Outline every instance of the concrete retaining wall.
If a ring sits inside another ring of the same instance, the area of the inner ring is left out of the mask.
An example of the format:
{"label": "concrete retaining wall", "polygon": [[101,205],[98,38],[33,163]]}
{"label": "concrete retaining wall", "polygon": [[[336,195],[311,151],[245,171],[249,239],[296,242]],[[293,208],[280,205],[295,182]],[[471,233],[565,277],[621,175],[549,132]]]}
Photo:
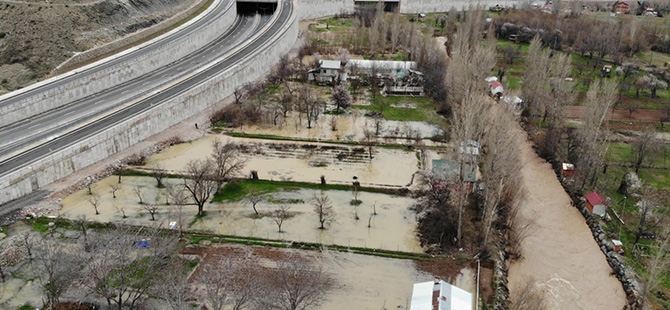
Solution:
{"label": "concrete retaining wall", "polygon": [[[157,69],[182,58],[191,53],[205,46],[221,35],[231,27],[236,17],[236,1],[232,0],[227,6],[224,16],[206,25],[191,35],[172,41],[149,53],[143,53],[124,62],[96,73],[73,81],[44,93],[23,99],[12,104],[0,107],[0,127],[4,126],[29,117],[46,112],[87,96],[104,90],[110,87],[130,80]],[[76,73],[72,72],[37,84],[28,88],[32,89]],[[142,48],[154,41],[153,40],[142,45],[119,54],[113,57],[118,57]],[[81,71],[106,61],[107,58],[76,71]],[[222,0],[215,0],[205,14],[213,9]],[[8,95],[13,96],[18,93],[11,93]],[[192,20],[189,24],[196,21]]]}
{"label": "concrete retaining wall", "polygon": [[[479,4],[485,7],[489,7],[498,4],[510,7],[518,2],[514,0],[501,1],[489,0],[478,1],[452,0],[400,0],[400,13],[418,13],[441,12],[448,12],[452,6],[459,10],[466,9],[471,5]],[[353,0],[298,0],[299,19],[310,19],[337,14],[342,12],[353,13],[355,9],[355,5]]]}
{"label": "concrete retaining wall", "polygon": [[298,35],[297,10],[278,34],[264,47],[250,54],[235,66],[213,77],[208,81],[173,98],[168,102],[125,121],[109,129],[94,135],[83,141],[56,152],[26,167],[17,170],[12,173],[0,178],[0,204],[18,198],[112,155],[176,124],[196,114],[232,94],[234,90],[265,75],[274,64],[278,62],[279,58],[291,49]]}
{"label": "concrete retaining wall", "polygon": [[338,14],[342,12],[349,13],[354,13],[354,0],[298,0],[299,19],[302,20]]}

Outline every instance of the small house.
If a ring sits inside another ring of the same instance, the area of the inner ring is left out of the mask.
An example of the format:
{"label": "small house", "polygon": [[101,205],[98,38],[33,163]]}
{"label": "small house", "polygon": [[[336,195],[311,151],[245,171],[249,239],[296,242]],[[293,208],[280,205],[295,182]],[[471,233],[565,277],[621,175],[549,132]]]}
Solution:
{"label": "small house", "polygon": [[499,100],[503,94],[504,88],[503,90],[503,86],[499,81],[495,80],[490,82],[490,96],[497,100]]}
{"label": "small house", "polygon": [[436,278],[435,281],[431,281],[419,283],[415,283],[413,286],[412,298],[410,306],[410,310],[473,310],[473,297],[471,293]]}
{"label": "small house", "polygon": [[614,11],[618,14],[626,14],[630,12],[630,5],[628,2],[624,1],[616,1],[614,4]]}
{"label": "small house", "polygon": [[541,10],[542,13],[549,14],[553,14],[554,7],[553,3],[548,3],[550,4],[546,4]]}
{"label": "small house", "polygon": [[604,77],[610,77],[612,70],[612,66],[610,65],[604,65],[601,71],[601,76]]}
{"label": "small house", "polygon": [[585,206],[589,211],[591,213],[602,217],[605,216],[608,205],[607,200],[601,195],[595,192],[590,193],[585,195],[586,201]]}
{"label": "small house", "polygon": [[644,14],[646,16],[656,16],[657,14],[657,13],[653,8],[649,7],[647,7]]}
{"label": "small house", "polygon": [[573,176],[574,172],[574,164],[568,163],[562,163],[561,168],[561,174],[566,177]]}
{"label": "small house", "polygon": [[[459,184],[461,168],[458,162],[447,159],[438,159],[432,161],[432,172],[435,180],[432,186],[451,190],[458,190],[460,184]],[[464,164],[463,167],[463,178],[465,190],[471,193],[474,191],[476,180],[477,182],[477,166],[468,164]]]}
{"label": "small house", "polygon": [[315,69],[309,70],[308,75],[308,81],[314,81],[320,84],[334,84],[341,79],[340,71],[341,67],[341,62],[333,60],[320,60],[320,67]]}
{"label": "small house", "polygon": [[625,251],[622,248],[623,243],[620,240],[612,239],[613,251],[622,255],[625,255]]}

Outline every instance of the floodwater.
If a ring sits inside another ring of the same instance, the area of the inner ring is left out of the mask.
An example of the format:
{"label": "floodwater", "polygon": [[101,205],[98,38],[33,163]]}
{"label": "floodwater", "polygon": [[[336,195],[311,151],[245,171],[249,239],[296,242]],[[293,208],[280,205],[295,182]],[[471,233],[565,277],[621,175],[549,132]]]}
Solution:
{"label": "floodwater", "polygon": [[[363,147],[332,144],[236,138],[222,135],[207,135],[197,140],[173,146],[166,149],[148,159],[146,166],[152,168],[162,165],[172,171],[179,171],[184,169],[190,160],[208,158],[212,151],[212,143],[217,140],[224,143],[230,141],[247,145],[252,151],[243,155],[247,162],[240,177],[249,177],[251,169],[257,171],[260,179],[273,180],[288,180],[318,183],[322,174],[328,183],[351,184],[353,176],[357,176],[362,186],[402,187],[410,185],[413,174],[417,171],[418,163],[415,151],[411,151],[373,147],[373,160],[369,159],[368,149]],[[344,154],[347,158],[337,158]]]}
{"label": "floodwater", "polygon": [[[377,124],[373,118],[365,117],[364,111],[358,110],[353,110],[349,114],[335,115],[320,115],[316,123],[314,123],[311,129],[306,127],[306,120],[298,117],[298,113],[290,113],[282,125],[278,126],[268,125],[247,125],[235,130],[238,130],[245,133],[262,134],[270,134],[282,136],[328,140],[351,141],[361,141],[364,137],[364,127],[369,129],[375,133]],[[428,138],[444,133],[438,126],[426,122],[410,121],[401,121],[381,120],[380,124],[379,137],[384,137],[403,138],[397,143],[406,143],[404,139],[409,138],[413,139],[418,136],[422,138]],[[332,131],[331,119],[334,119],[336,131]]]}
{"label": "floodwater", "polygon": [[[204,207],[209,215],[193,223],[190,228],[222,234],[318,243],[357,247],[365,247],[422,253],[415,231],[416,223],[413,211],[408,209],[416,202],[410,198],[374,193],[361,192],[359,198],[363,203],[357,207],[351,206],[352,193],[348,191],[325,191],[331,201],[335,215],[334,221],[323,230],[319,229],[318,217],[313,210],[312,198],[319,190],[303,190],[270,194],[256,206],[259,212],[273,212],[280,204],[268,202],[271,197],[275,201],[303,200],[299,203],[286,203],[294,217],[286,220],[282,227],[283,232],[279,234],[277,225],[270,217],[252,218],[254,213],[250,203],[245,201],[226,203],[209,203]],[[116,184],[117,178],[113,176],[96,183],[93,192],[100,200],[99,215],[95,215],[95,210],[89,201],[92,197],[85,188],[62,200],[63,209],[58,212],[62,216],[73,219],[83,215],[88,219],[103,222],[123,222],[135,224],[168,226],[169,221],[177,221],[178,215],[176,208],[165,205],[164,189],[157,189],[154,178],[142,177],[123,177],[123,187],[117,194],[117,199],[112,198],[109,184]],[[144,210],[133,190],[140,185],[144,203],[160,203],[156,221],[150,221],[150,215]],[[183,206],[182,218],[186,218],[186,224],[194,219],[197,212],[197,206]],[[167,182],[178,184],[180,180],[171,179]],[[121,209],[125,212],[127,217],[123,219]],[[360,219],[354,219],[357,211]],[[376,209],[377,215],[372,215]]]}
{"label": "floodwater", "polygon": [[[523,160],[526,164],[520,173],[527,191],[526,198],[521,205],[520,216],[527,219],[534,219],[529,236],[521,243],[523,259],[511,263],[509,270],[509,287],[512,300],[528,279],[535,280],[538,287],[544,293],[550,309],[621,309],[626,303],[626,297],[620,282],[611,274],[612,270],[593,238],[584,218],[570,203],[570,199],[561,186],[549,164],[536,155],[527,141],[520,142]],[[525,139],[525,134],[519,134],[520,139]]]}

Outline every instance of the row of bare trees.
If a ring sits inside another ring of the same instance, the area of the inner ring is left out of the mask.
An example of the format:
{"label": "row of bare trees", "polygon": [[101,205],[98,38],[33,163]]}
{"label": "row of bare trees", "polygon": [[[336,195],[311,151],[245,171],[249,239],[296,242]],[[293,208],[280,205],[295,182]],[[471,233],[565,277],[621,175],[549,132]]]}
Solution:
{"label": "row of bare trees", "polygon": [[33,238],[31,261],[46,297],[43,304],[56,306],[63,297],[76,296],[72,291],[84,292],[105,301],[108,309],[140,309],[147,306],[148,299],[154,298],[153,304],[163,304],[174,310],[188,310],[199,304],[211,309],[255,309],[260,307],[268,309],[305,309],[319,306],[334,282],[320,265],[297,255],[290,255],[275,261],[275,266],[262,265],[254,258],[231,254],[202,264],[193,276],[177,253],[178,246],[175,238],[157,228],[121,226],[92,230],[86,229],[88,223],[82,220],[83,234],[86,239],[86,246],[60,238],[53,231],[42,238]]}

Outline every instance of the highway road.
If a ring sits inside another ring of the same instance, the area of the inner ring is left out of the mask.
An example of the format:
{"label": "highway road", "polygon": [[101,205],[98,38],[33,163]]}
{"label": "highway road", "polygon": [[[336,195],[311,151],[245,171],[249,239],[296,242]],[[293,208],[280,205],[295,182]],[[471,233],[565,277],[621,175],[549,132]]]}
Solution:
{"label": "highway road", "polygon": [[58,109],[47,112],[0,129],[0,158],[3,158],[15,152],[19,152],[30,145],[54,136],[59,132],[78,126],[92,117],[109,111],[123,104],[137,99],[149,92],[157,90],[213,61],[218,57],[228,52],[260,29],[270,17],[257,15],[255,16],[239,16],[229,31],[220,37],[216,41],[188,57],[137,78],[74,102]]}
{"label": "highway road", "polygon": [[[175,96],[207,80],[211,77],[233,66],[245,56],[261,46],[279,31],[292,14],[292,1],[284,1],[282,5],[283,9],[278,17],[267,30],[242,48],[237,50],[226,58],[194,75],[193,72],[215,59],[219,58],[260,30],[270,20],[270,16],[239,16],[231,30],[222,36],[214,43],[182,60],[142,77],[79,101],[72,106],[41,115],[32,120],[23,122],[18,126],[3,129],[0,134],[0,173],[2,175],[24,166],[52,152],[56,151],[112,126],[123,120],[155,107]],[[91,120],[115,108],[132,98],[148,97],[91,122]],[[36,134],[28,134],[53,123],[57,125]],[[158,92],[157,89],[181,78],[181,81]],[[61,134],[65,128],[70,128],[69,132]]]}

